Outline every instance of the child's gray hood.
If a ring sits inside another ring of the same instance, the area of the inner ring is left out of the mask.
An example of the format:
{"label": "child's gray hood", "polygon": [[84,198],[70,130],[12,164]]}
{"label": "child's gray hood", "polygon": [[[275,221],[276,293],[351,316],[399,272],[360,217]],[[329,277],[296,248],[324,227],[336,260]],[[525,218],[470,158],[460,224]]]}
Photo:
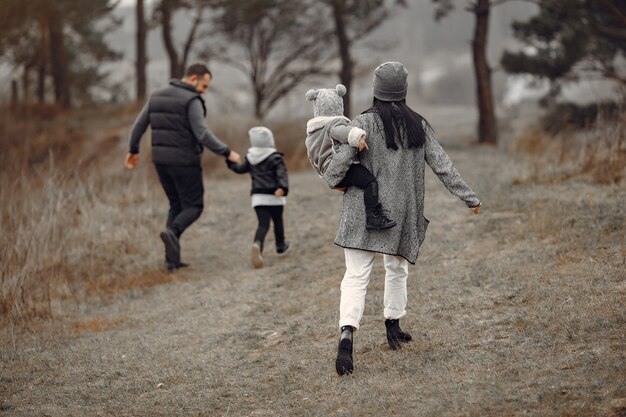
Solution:
{"label": "child's gray hood", "polygon": [[262,162],[266,159],[271,155],[277,152],[276,148],[272,147],[250,147],[246,155],[246,159],[247,158],[251,165],[256,165]]}

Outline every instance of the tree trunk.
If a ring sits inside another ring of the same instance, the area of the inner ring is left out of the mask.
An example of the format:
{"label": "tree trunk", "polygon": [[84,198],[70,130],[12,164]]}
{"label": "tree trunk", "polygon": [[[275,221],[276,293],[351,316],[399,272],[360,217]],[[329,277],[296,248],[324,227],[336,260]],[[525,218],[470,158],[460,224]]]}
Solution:
{"label": "tree trunk", "polygon": [[476,17],[476,22],[473,41],[472,40],[473,52],[473,59],[476,81],[477,101],[479,114],[478,135],[478,141],[481,143],[497,144],[497,128],[492,95],[491,76],[491,72],[487,60],[487,47],[490,4],[489,0],[478,0],[476,5],[473,10]]}
{"label": "tree trunk", "polygon": [[18,87],[18,83],[15,79],[11,81],[11,107],[16,108],[18,104],[19,100]]}
{"label": "tree trunk", "polygon": [[136,23],[137,27],[136,40],[136,87],[137,101],[140,102],[144,100],[146,95],[146,67],[147,63],[146,46],[146,39],[147,29],[144,14],[144,0],[137,0],[136,9]]}
{"label": "tree trunk", "polygon": [[40,40],[38,57],[37,88],[36,92],[39,103],[45,103],[45,83],[47,62],[48,40],[48,34],[49,28],[45,16],[41,15],[40,18]]}
{"label": "tree trunk", "polygon": [[256,121],[262,121],[265,115],[264,105],[265,99],[265,95],[262,86],[256,86],[254,96],[254,114]]}
{"label": "tree trunk", "polygon": [[30,79],[31,67],[28,65],[24,65],[23,70],[21,81],[22,83],[22,102],[26,103],[29,102],[30,94]]}
{"label": "tree trunk", "polygon": [[171,25],[172,13],[172,8],[170,0],[163,0],[161,5],[162,19],[162,32],[164,44],[169,58],[170,66],[170,78],[182,78],[182,72],[180,68],[177,51],[172,38],[172,29]]}
{"label": "tree trunk", "polygon": [[51,10],[49,23],[51,70],[54,83],[55,101],[63,108],[67,108],[71,107],[70,92],[70,86],[67,61],[64,44],[63,22],[58,10]]}
{"label": "tree trunk", "polygon": [[347,93],[343,98],[344,110],[344,115],[350,118],[351,112],[351,84],[353,76],[353,62],[350,55],[350,42],[346,32],[344,15],[345,11],[345,0],[333,0],[333,12],[335,24],[335,30],[338,42],[341,63],[340,78],[342,84],[346,87]]}

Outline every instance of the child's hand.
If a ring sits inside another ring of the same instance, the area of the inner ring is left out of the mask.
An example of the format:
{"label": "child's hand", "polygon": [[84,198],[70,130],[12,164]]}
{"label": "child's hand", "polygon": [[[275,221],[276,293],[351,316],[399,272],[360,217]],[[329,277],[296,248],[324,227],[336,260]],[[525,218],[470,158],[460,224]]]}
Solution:
{"label": "child's hand", "polygon": [[285,195],[285,193],[284,189],[280,188],[278,189],[273,193],[277,196],[280,197],[281,197]]}
{"label": "child's hand", "polygon": [[474,215],[477,215],[479,212],[481,205],[480,203],[479,205],[475,207],[471,207],[471,209]]}
{"label": "child's hand", "polygon": [[369,149],[367,144],[365,140],[365,135],[363,135],[359,138],[359,142],[358,146],[359,152],[364,151],[362,150],[367,150]]}

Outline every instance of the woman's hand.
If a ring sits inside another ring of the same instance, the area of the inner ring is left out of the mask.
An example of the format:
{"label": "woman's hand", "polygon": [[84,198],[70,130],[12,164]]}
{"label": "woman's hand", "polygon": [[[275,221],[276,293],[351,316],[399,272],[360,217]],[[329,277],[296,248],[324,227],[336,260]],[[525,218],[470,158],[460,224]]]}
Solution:
{"label": "woman's hand", "polygon": [[475,207],[471,207],[471,209],[474,215],[477,215],[479,212],[481,205],[480,203],[479,205]]}
{"label": "woman's hand", "polygon": [[337,187],[333,188],[334,190],[344,192],[347,190],[347,187]]}
{"label": "woman's hand", "polygon": [[280,188],[278,189],[274,192],[275,197],[276,196],[281,197],[285,195],[285,193],[284,189]]}

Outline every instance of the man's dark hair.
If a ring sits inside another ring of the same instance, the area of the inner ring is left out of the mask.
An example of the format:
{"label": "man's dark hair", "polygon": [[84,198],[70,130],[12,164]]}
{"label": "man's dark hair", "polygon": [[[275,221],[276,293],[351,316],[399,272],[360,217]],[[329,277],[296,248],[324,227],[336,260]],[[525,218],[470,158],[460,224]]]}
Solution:
{"label": "man's dark hair", "polygon": [[189,65],[186,70],[184,76],[186,77],[190,77],[194,75],[199,76],[197,77],[202,77],[206,74],[209,74],[212,78],[212,74],[211,72],[205,64],[199,63],[195,63],[190,65]]}

